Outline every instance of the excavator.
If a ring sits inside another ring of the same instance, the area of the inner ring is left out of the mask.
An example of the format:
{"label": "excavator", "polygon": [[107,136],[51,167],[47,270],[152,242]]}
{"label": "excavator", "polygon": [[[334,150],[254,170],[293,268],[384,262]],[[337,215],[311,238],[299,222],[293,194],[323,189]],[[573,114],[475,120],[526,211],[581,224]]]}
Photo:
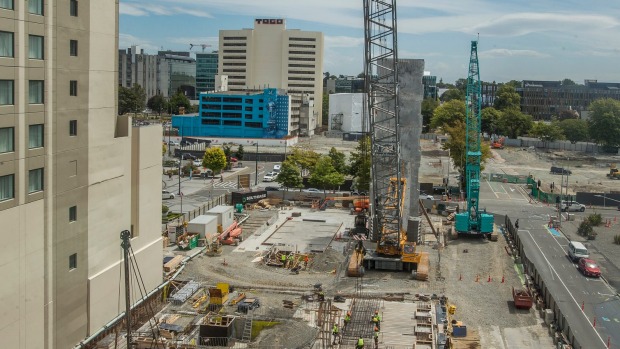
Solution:
{"label": "excavator", "polygon": [[616,179],[620,180],[620,172],[617,167],[616,164],[611,164],[610,168],[610,172],[607,175],[608,178],[612,179]]}
{"label": "excavator", "polygon": [[504,145],[505,139],[504,137],[502,137],[492,140],[491,144],[491,148],[494,149],[504,149]]}
{"label": "excavator", "polygon": [[403,228],[403,208],[407,182],[403,176],[400,140],[398,65],[396,19],[396,0],[364,0],[365,58],[364,76],[368,120],[363,121],[370,137],[370,149],[363,149],[364,153],[370,153],[371,181],[368,216],[360,214],[356,220],[355,231],[365,231],[370,240],[377,243],[374,250],[365,248],[363,241],[359,241],[350,256],[347,275],[353,277],[363,276],[366,269],[377,269],[401,271],[410,271],[416,279],[427,280],[429,266],[428,253],[417,252],[416,243],[407,239],[407,235]]}

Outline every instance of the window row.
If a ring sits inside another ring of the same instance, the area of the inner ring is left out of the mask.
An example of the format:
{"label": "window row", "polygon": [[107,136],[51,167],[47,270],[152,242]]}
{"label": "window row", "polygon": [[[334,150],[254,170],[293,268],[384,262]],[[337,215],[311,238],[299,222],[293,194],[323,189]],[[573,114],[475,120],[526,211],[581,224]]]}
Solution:
{"label": "window row", "polygon": [[[10,174],[8,175],[0,176],[0,202],[10,200],[15,198],[15,174]],[[38,192],[43,191],[44,187],[44,168],[37,168],[29,171],[28,184],[28,193],[30,194]]]}
{"label": "window row", "polygon": [[[44,0],[27,0],[28,7],[27,8],[30,14],[40,15],[44,15]],[[70,16],[77,17],[78,15],[78,0],[69,0],[69,10]],[[14,10],[14,0],[0,0],[0,8],[10,10]]]}
{"label": "window row", "polygon": [[[44,37],[36,35],[28,35],[28,58],[31,59],[44,60]],[[0,31],[0,57],[14,57],[14,50],[15,41],[14,32]],[[78,56],[78,40],[70,40],[69,47],[69,52],[70,56]]]}
{"label": "window row", "polygon": [[[44,80],[29,80],[28,91],[28,104],[44,104]],[[0,80],[0,106],[5,105],[14,105],[14,95],[15,91],[14,84],[14,80]],[[78,90],[78,84],[77,80],[71,80],[69,84],[69,96],[77,96]]]}
{"label": "window row", "polygon": [[[5,127],[0,129],[0,154],[14,152],[15,150],[15,131],[14,127]],[[36,124],[34,125],[29,125],[28,134],[28,149],[34,149],[44,147],[44,124]],[[77,120],[69,120],[69,136],[77,136]]]}

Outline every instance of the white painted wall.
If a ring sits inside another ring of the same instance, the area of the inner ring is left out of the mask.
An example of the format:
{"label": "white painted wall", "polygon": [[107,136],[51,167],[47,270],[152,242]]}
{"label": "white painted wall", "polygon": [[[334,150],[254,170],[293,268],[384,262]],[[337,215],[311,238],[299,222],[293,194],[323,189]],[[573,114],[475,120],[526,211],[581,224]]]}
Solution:
{"label": "white painted wall", "polygon": [[342,132],[362,132],[362,122],[364,115],[364,104],[366,99],[364,93],[342,93],[338,94],[330,94],[329,99],[329,114],[328,126],[329,130],[333,130],[333,116],[339,113],[343,113],[342,122]]}

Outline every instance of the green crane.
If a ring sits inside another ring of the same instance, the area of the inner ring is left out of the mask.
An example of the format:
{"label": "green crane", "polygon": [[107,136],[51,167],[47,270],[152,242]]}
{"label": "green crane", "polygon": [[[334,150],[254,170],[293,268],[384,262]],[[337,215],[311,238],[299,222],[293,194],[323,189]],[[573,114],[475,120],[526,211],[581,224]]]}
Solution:
{"label": "green crane", "polygon": [[480,178],[480,173],[482,153],[481,148],[481,100],[482,98],[477,49],[477,41],[471,41],[471,47],[469,69],[467,83],[466,110],[466,138],[465,142],[466,148],[465,161],[465,181],[467,200],[467,211],[457,214],[455,224],[456,231],[460,234],[489,234],[493,232],[493,216],[480,211],[479,206]]}

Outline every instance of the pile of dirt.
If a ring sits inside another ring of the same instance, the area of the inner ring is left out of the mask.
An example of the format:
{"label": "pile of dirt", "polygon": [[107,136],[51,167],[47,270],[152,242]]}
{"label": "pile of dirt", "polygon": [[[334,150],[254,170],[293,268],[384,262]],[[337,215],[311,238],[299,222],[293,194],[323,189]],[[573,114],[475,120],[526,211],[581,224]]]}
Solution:
{"label": "pile of dirt", "polygon": [[345,257],[342,253],[333,249],[329,247],[322,253],[315,253],[313,260],[308,264],[311,271],[319,272],[323,272],[327,273],[337,269],[338,265],[339,265],[344,261]]}

